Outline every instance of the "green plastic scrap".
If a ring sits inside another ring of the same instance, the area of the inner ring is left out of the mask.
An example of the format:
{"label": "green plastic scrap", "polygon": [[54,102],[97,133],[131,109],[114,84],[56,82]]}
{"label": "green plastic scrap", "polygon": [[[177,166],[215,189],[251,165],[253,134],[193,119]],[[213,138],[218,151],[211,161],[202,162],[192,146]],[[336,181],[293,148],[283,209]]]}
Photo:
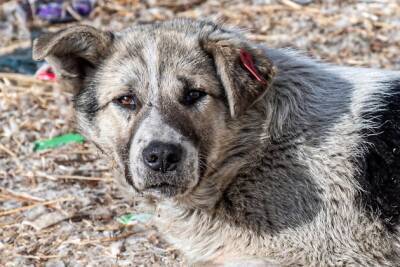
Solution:
{"label": "green plastic scrap", "polygon": [[122,224],[127,225],[133,222],[134,221],[138,221],[142,223],[146,223],[147,222],[151,219],[153,215],[151,214],[145,213],[141,213],[139,214],[127,214],[120,216],[122,217],[117,218],[117,221],[121,223]]}
{"label": "green plastic scrap", "polygon": [[70,134],[66,134],[55,137],[50,139],[44,140],[35,141],[34,144],[33,150],[36,151],[55,148],[71,143],[82,143],[86,140],[85,139],[82,135],[74,133],[68,133]]}

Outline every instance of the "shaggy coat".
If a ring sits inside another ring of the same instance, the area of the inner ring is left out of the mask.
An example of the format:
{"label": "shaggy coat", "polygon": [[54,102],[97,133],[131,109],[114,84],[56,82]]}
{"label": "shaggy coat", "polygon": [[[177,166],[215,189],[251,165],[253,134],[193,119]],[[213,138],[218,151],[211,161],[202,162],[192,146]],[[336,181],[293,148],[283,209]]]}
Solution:
{"label": "shaggy coat", "polygon": [[[141,197],[155,207],[154,223],[169,241],[184,254],[190,264],[238,266],[400,266],[399,242],[400,188],[400,73],[396,72],[336,66],[319,62],[292,50],[267,48],[249,42],[237,30],[209,22],[181,19],[170,21],[136,26],[117,33],[103,32],[88,26],[79,26],[43,36],[35,42],[34,58],[47,60],[55,69],[62,82],[75,93],[74,102],[78,127],[116,166],[116,177],[129,192],[128,197]],[[175,144],[183,154],[179,165],[168,171],[150,170],[141,157],[143,152],[153,141]]]}

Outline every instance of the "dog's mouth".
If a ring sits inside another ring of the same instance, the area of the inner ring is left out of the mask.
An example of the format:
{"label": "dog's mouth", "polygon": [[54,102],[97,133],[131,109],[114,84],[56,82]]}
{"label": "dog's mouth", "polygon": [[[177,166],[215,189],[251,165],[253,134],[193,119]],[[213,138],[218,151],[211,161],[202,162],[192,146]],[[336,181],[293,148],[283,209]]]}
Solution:
{"label": "dog's mouth", "polygon": [[157,183],[146,185],[143,191],[145,194],[149,194],[157,196],[169,197],[173,197],[184,191],[184,188],[175,184],[173,184],[166,182],[159,182],[161,183]]}

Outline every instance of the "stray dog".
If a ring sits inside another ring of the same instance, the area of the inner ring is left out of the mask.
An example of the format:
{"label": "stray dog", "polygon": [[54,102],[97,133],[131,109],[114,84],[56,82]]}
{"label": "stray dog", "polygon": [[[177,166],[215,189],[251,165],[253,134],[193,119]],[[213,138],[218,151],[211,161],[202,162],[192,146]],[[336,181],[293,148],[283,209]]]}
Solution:
{"label": "stray dog", "polygon": [[133,194],[142,196],[156,205],[155,223],[166,239],[182,251],[190,264],[240,266],[400,266],[399,244],[400,204],[400,72],[334,66],[318,62],[288,49],[272,49],[249,42],[237,30],[210,22],[178,19],[170,21],[136,26],[118,33],[104,32],[88,26],[77,26],[42,36],[34,43],[34,59],[47,59],[64,85],[74,91],[77,128],[116,164],[117,177]]}

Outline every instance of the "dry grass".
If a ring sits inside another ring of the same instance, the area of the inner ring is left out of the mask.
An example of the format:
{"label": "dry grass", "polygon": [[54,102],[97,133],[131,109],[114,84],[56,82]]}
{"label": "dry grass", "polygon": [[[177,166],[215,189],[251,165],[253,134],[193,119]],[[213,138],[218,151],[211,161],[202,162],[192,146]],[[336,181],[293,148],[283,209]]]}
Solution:
{"label": "dry grass", "polygon": [[[182,264],[179,255],[159,238],[159,234],[152,226],[138,223],[128,226],[121,225],[115,220],[118,216],[136,211],[133,200],[129,201],[129,196],[123,196],[112,181],[109,164],[101,160],[90,144],[75,144],[52,150],[40,152],[32,152],[34,141],[73,131],[71,101],[71,96],[61,91],[52,83],[39,81],[29,76],[0,73],[0,266],[46,265],[53,266],[83,266],[90,265],[113,266],[176,266]],[[232,1],[202,0],[170,1],[119,1],[100,1],[90,18],[83,22],[107,29],[119,29],[133,24],[182,16],[195,18],[218,17],[228,23],[248,28],[248,37],[258,42],[263,42],[272,47],[283,47],[288,46],[298,48],[316,57],[333,63],[394,69],[400,69],[400,6],[396,0],[366,1],[317,1],[307,6],[301,6],[289,0],[267,1],[268,5],[251,5],[252,1],[238,0]],[[4,45],[0,49],[2,53],[11,51],[20,45],[26,47],[26,40],[1,36]],[[52,31],[60,25],[46,25]]]}

